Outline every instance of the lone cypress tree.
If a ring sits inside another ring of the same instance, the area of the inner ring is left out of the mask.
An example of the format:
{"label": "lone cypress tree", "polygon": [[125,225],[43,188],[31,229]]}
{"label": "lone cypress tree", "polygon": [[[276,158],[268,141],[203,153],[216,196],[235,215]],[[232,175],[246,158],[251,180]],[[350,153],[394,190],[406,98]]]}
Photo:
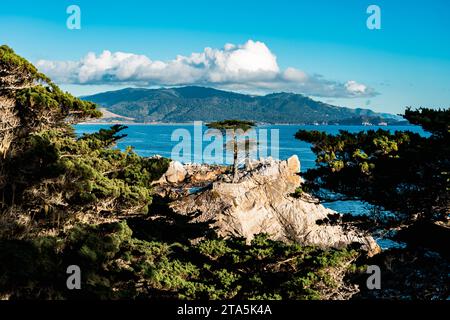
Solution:
{"label": "lone cypress tree", "polygon": [[236,183],[238,180],[238,139],[237,130],[240,130],[245,133],[257,125],[253,122],[249,121],[235,120],[223,120],[225,121],[214,122],[207,124],[207,127],[211,129],[216,129],[221,131],[224,136],[226,135],[227,131],[231,131],[232,135],[233,147],[233,183]]}

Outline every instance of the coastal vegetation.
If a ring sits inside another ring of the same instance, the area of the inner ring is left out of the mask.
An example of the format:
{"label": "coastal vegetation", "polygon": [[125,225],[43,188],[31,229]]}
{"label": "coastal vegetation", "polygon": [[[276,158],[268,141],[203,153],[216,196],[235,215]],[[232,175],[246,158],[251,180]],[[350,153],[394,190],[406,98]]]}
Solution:
{"label": "coastal vegetation", "polygon": [[[170,210],[165,201],[154,194],[153,182],[159,179],[168,168],[169,160],[162,158],[142,158],[129,147],[124,152],[112,147],[123,135],[124,126],[116,125],[98,132],[77,137],[71,124],[101,116],[94,103],[81,100],[59,89],[57,85],[6,46],[0,46],[0,140],[1,150],[0,175],[0,299],[68,299],[81,298],[104,299],[165,298],[199,299],[316,299],[349,298],[356,288],[346,279],[362,273],[359,260],[365,254],[352,248],[324,249],[271,240],[265,235],[257,235],[251,243],[235,237],[224,239],[212,235],[208,225],[192,222],[191,217],[179,216]],[[82,290],[71,290],[66,286],[67,268],[72,265],[80,266],[82,278]],[[252,123],[241,123],[237,127],[250,127]],[[203,236],[201,241],[191,242],[199,236]]]}
{"label": "coastal vegetation", "polygon": [[[373,232],[384,234],[391,234],[391,238],[403,244],[403,248],[388,250],[374,258],[373,263],[385,265],[384,280],[383,285],[390,298],[435,298],[438,291],[449,293],[447,274],[449,270],[450,210],[450,109],[435,109],[423,108],[415,110],[407,108],[404,117],[411,123],[422,127],[429,134],[425,136],[407,131],[370,130],[366,132],[352,133],[341,131],[336,136],[321,132],[300,130],[296,134],[296,138],[311,143],[313,151],[316,155],[317,168],[308,170],[304,175],[306,182],[303,186],[323,201],[333,201],[337,199],[327,199],[330,191],[339,194],[338,200],[362,200],[375,206],[379,211],[388,210],[389,216],[372,215],[361,219],[360,223]],[[368,297],[376,298],[381,296],[373,291],[366,292]],[[422,277],[428,281],[419,280],[418,274]]]}
{"label": "coastal vegetation", "polygon": [[[381,292],[389,297],[427,299],[445,294],[445,278],[448,263],[429,254],[400,250],[389,251],[370,258],[356,245],[334,249],[272,240],[265,234],[258,234],[250,241],[237,237],[221,238],[215,234],[209,222],[195,221],[196,213],[181,216],[171,209],[167,199],[156,193],[154,183],[167,172],[171,160],[159,157],[143,158],[130,147],[122,151],[113,146],[123,137],[124,126],[117,125],[77,137],[71,124],[102,116],[95,103],[74,97],[63,91],[31,64],[5,45],[0,47],[0,299],[311,299],[344,299],[373,297],[373,293],[364,292],[367,264],[385,264],[388,258],[391,268],[382,284],[389,290]],[[372,131],[356,134],[342,132],[337,137],[316,132],[299,132],[296,137],[312,143],[320,167],[306,173],[307,183],[295,192],[294,197],[303,197],[304,193],[325,188],[403,213],[406,217],[405,222],[423,221],[442,222],[448,214],[449,152],[448,134],[449,110],[422,109],[418,111],[407,110],[405,118],[430,132],[430,137],[423,137],[407,132]],[[80,266],[82,281],[81,290],[71,290],[66,286],[67,268],[72,265]],[[221,129],[249,129],[254,123],[245,120],[233,122],[218,122],[209,126]],[[418,287],[392,294],[399,281],[416,283]],[[416,267],[420,268],[424,278],[415,277]]]}
{"label": "coastal vegetation", "polygon": [[296,138],[311,143],[318,167],[310,170],[305,175],[310,189],[319,190],[324,188],[351,197],[357,197],[386,209],[404,214],[404,221],[442,221],[447,219],[450,211],[450,109],[436,110],[424,108],[417,110],[406,109],[405,118],[412,123],[420,126],[429,133],[427,137],[407,131],[398,131],[393,133],[387,130],[382,130],[353,133],[342,131],[337,135],[332,135],[322,132],[301,130],[296,133]]}

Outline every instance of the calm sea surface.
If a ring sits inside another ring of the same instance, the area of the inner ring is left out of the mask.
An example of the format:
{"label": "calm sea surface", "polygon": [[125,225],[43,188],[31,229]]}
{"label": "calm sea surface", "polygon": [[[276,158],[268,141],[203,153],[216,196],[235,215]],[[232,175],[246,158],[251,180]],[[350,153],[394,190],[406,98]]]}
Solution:
{"label": "calm sea surface", "polygon": [[[202,126],[200,134],[195,134],[193,125],[183,124],[158,124],[154,125],[130,125],[124,132],[128,136],[118,143],[117,147],[123,150],[128,146],[133,146],[136,153],[142,156],[149,156],[158,155],[171,158],[175,146],[184,140],[181,138],[175,139],[172,135],[176,133],[184,134],[184,138],[188,132],[192,139],[184,139],[191,142],[191,147],[185,151],[186,162],[193,162],[216,163],[222,164],[231,162],[230,157],[222,156],[220,161],[205,155],[207,148],[212,142],[208,139],[207,128]],[[315,166],[315,156],[312,152],[309,144],[298,140],[293,137],[299,129],[323,131],[332,134],[336,134],[341,130],[346,130],[352,132],[357,132],[365,130],[388,129],[392,131],[401,130],[408,130],[422,134],[425,134],[421,128],[417,126],[392,126],[388,127],[366,126],[339,126],[285,125],[272,125],[268,126],[259,126],[256,131],[258,141],[259,145],[253,150],[261,150],[268,156],[273,156],[280,159],[286,159],[293,155],[298,155],[301,162],[302,172]],[[107,128],[111,125],[86,124],[74,126],[78,135],[85,133],[92,133],[97,131],[101,128]],[[276,152],[271,152],[273,146],[278,152],[278,157]],[[275,147],[278,140],[278,149]],[[256,153],[257,158],[261,153]],[[267,135],[267,139],[264,139],[265,134]],[[202,146],[196,148],[195,145]],[[276,135],[280,136],[277,140]]]}
{"label": "calm sea surface", "polygon": [[[150,125],[132,124],[123,132],[128,135],[118,143],[117,147],[123,150],[128,146],[133,146],[136,153],[142,156],[160,155],[164,157],[171,157],[175,146],[184,140],[180,138],[176,139],[173,137],[174,133],[182,134],[185,140],[191,141],[191,146],[188,150],[186,162],[222,163],[230,163],[231,159],[223,156],[221,161],[205,155],[205,149],[211,144],[206,127],[198,128],[194,133],[194,126],[187,124],[155,124]],[[303,172],[315,166],[315,156],[310,148],[310,144],[300,141],[293,137],[299,129],[323,131],[332,134],[336,134],[341,130],[352,132],[382,129],[393,131],[410,131],[424,135],[429,135],[417,126],[390,126],[386,127],[370,126],[342,126],[284,125],[258,126],[256,135],[259,145],[255,149],[262,150],[262,154],[274,155],[271,151],[272,144],[275,148],[278,140],[278,159],[286,159],[293,155],[297,155],[301,162],[301,168]],[[372,214],[376,208],[362,201],[338,201],[330,203],[324,203],[325,206],[342,213],[348,213],[356,215]],[[77,136],[86,133],[93,133],[102,128],[107,128],[111,125],[87,124],[75,125]],[[400,245],[379,237],[378,242],[383,248],[387,248]],[[267,134],[267,139],[260,138]],[[192,139],[185,139],[189,135]]]}

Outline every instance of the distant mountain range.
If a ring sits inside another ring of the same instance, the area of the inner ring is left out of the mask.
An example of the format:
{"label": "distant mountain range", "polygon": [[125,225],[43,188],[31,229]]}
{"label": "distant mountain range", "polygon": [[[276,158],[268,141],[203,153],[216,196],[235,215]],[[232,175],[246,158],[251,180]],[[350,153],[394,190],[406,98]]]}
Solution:
{"label": "distant mountain range", "polygon": [[340,107],[317,101],[300,94],[286,93],[275,93],[262,96],[255,96],[195,86],[186,86],[188,87],[152,89],[130,88],[102,93],[83,97],[83,99],[95,102],[108,111],[104,117],[103,122],[121,121],[130,122],[180,122],[203,121],[216,121],[228,119],[237,119],[268,123],[284,123],[307,124],[318,123],[341,124],[359,124],[363,122],[397,124],[404,119],[398,116],[382,113],[377,113],[369,109]]}

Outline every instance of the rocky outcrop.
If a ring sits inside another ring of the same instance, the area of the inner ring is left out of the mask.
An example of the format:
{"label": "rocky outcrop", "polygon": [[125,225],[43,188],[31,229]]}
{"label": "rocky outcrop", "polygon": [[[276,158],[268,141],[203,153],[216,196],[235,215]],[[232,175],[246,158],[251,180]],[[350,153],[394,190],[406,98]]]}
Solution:
{"label": "rocky outcrop", "polygon": [[216,165],[212,165],[200,164],[202,165],[194,164],[189,165],[185,166],[187,171],[187,182],[194,185],[197,184],[208,183],[216,180],[227,171],[227,167]]}
{"label": "rocky outcrop", "polygon": [[187,187],[211,182],[217,180],[219,176],[225,173],[228,168],[224,166],[201,164],[190,164],[184,165],[177,161],[171,161],[168,169],[166,173],[157,181],[152,184],[157,185],[167,186],[166,187],[183,185]]}
{"label": "rocky outcrop", "polygon": [[257,233],[268,233],[274,240],[292,241],[306,245],[313,245],[340,248],[355,242],[360,243],[371,255],[380,249],[372,237],[360,234],[356,230],[340,225],[317,224],[317,221],[326,220],[329,215],[336,215],[335,211],[325,208],[307,194],[298,199],[292,195],[301,182],[301,178],[298,174],[300,170],[300,160],[295,156],[285,161],[278,161],[271,159],[253,163],[253,170],[241,172],[240,180],[236,183],[231,183],[228,175],[223,175],[217,180],[212,182],[209,187],[197,193],[183,196],[171,204],[173,210],[178,213],[185,214],[197,213],[195,220],[199,222],[212,221],[219,235],[224,237],[232,235],[244,237],[250,241]]}
{"label": "rocky outcrop", "polygon": [[167,171],[164,176],[165,179],[170,183],[178,183],[183,182],[186,176],[187,172],[186,170],[180,162],[176,161],[172,161],[169,165],[169,167]]}

